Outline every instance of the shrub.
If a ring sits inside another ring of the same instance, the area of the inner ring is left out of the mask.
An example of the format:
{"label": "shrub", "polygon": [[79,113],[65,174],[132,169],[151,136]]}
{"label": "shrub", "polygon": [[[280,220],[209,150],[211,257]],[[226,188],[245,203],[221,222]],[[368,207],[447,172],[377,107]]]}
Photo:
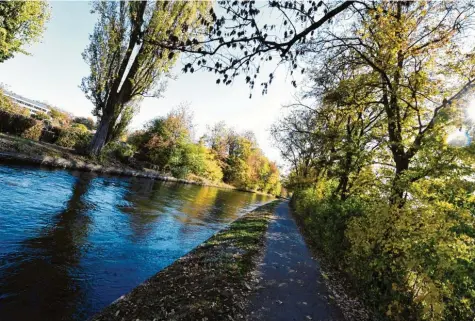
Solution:
{"label": "shrub", "polygon": [[81,124],[85,125],[87,129],[92,130],[96,129],[95,128],[95,123],[93,119],[89,117],[90,118],[82,117],[76,117],[73,119],[73,123]]}
{"label": "shrub", "polygon": [[49,120],[50,118],[47,113],[41,112],[37,112],[37,113],[30,116],[33,118],[41,121],[45,120]]}
{"label": "shrub", "polygon": [[[475,314],[475,253],[473,249],[475,238],[474,196],[465,200],[461,198],[453,202],[453,190],[465,184],[460,180],[450,185],[446,182],[439,183],[435,180],[423,180],[415,184],[411,192],[412,197],[403,208],[391,208],[387,199],[382,198],[362,200],[351,196],[345,201],[332,197],[332,182],[321,183],[315,187],[295,192],[292,199],[295,214],[303,223],[306,232],[316,246],[331,263],[345,271],[368,304],[377,312],[382,319],[399,320],[470,320]],[[443,195],[444,187],[448,192]]]}
{"label": "shrub", "polygon": [[0,109],[0,132],[10,133],[16,135],[22,135],[26,131],[37,124],[37,121],[29,117],[18,114],[14,114]]}
{"label": "shrub", "polygon": [[62,131],[63,130],[59,127],[54,127],[46,125],[43,130],[40,139],[41,141],[54,144],[55,143],[56,143],[59,138]]}
{"label": "shrub", "polygon": [[306,229],[311,232],[311,237],[317,247],[335,264],[344,267],[342,259],[349,247],[348,239],[346,238],[345,233],[348,224],[351,218],[362,216],[365,209],[365,207],[361,200],[354,198],[343,201],[331,196],[328,186],[332,184],[331,182],[326,182],[311,188],[295,192],[292,199],[298,216],[302,219]]}
{"label": "shrub", "polygon": [[50,114],[53,124],[56,126],[64,127],[69,125],[71,122],[71,116],[67,113],[56,108],[51,107],[50,110]]}
{"label": "shrub", "polygon": [[71,127],[77,129],[79,132],[84,133],[88,133],[89,131],[87,127],[83,124],[77,123],[73,123]]}
{"label": "shrub", "polygon": [[106,145],[101,154],[101,158],[104,160],[110,157],[115,158],[123,162],[128,162],[129,158],[134,156],[135,152],[135,147],[129,144],[122,142],[113,142]]}
{"label": "shrub", "polygon": [[22,133],[21,136],[25,138],[37,141],[39,141],[43,131],[44,127],[42,122],[38,121],[35,125],[29,128]]}
{"label": "shrub", "polygon": [[56,142],[57,145],[68,148],[73,148],[79,152],[84,152],[91,140],[91,136],[86,129],[86,133],[80,128],[70,127],[62,129],[58,139]]}

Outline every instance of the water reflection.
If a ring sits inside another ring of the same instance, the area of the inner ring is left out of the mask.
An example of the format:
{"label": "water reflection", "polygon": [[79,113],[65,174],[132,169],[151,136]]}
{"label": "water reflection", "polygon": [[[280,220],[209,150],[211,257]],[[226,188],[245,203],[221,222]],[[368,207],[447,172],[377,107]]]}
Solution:
{"label": "water reflection", "polygon": [[133,178],[115,178],[99,177],[85,173],[69,173],[65,171],[48,171],[39,169],[0,165],[0,264],[0,320],[83,320],[124,294],[198,245],[250,207],[268,201],[268,197],[234,191]]}
{"label": "water reflection", "polygon": [[88,209],[92,206],[86,202],[84,197],[87,192],[92,176],[79,176],[72,188],[72,195],[64,210],[51,217],[50,224],[41,230],[38,237],[30,238],[21,242],[22,251],[13,253],[5,260],[9,264],[1,269],[2,281],[0,285],[0,291],[3,295],[0,306],[0,316],[5,320],[45,320],[44,316],[48,315],[49,320],[72,319],[82,312],[78,308],[82,303],[84,295],[78,280],[77,268],[81,258],[81,247],[84,246],[91,221],[87,214]]}

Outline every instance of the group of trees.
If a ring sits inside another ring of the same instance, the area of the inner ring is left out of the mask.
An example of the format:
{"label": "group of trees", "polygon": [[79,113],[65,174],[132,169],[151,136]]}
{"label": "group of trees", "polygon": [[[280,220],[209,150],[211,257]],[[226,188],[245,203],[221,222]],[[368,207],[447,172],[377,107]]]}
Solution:
{"label": "group of trees", "polygon": [[277,165],[273,162],[269,161],[258,147],[253,132],[248,131],[240,134],[231,128],[227,127],[224,122],[220,122],[209,128],[206,134],[201,139],[215,156],[222,171],[224,181],[235,186],[253,190],[258,190],[271,193],[276,195],[280,195],[281,187],[279,177],[279,171]]}
{"label": "group of trees", "polygon": [[308,74],[308,87],[303,89],[301,98],[290,107],[290,113],[273,126],[273,136],[284,157],[293,166],[287,182],[295,191],[294,204],[321,247],[335,263],[349,272],[368,300],[383,317],[398,320],[469,320],[475,315],[474,247],[475,243],[475,185],[473,181],[475,154],[474,145],[451,146],[446,139],[452,132],[468,130],[463,111],[475,90],[475,55],[473,44],[465,41],[473,36],[474,6],[469,2],[399,2],[374,3],[335,26],[329,25],[321,29],[319,35],[301,47],[312,62]]}
{"label": "group of trees", "polygon": [[223,181],[234,186],[241,188],[271,193],[278,195],[281,189],[279,171],[275,163],[269,161],[258,147],[252,132],[239,134],[221,122],[208,129],[207,133],[196,142],[195,138],[192,113],[183,106],[172,110],[166,117],[159,117],[147,123],[144,129],[133,133],[128,137],[128,142],[137,152],[136,158],[152,163],[158,170],[171,173],[176,177],[185,178],[193,175],[217,182]]}

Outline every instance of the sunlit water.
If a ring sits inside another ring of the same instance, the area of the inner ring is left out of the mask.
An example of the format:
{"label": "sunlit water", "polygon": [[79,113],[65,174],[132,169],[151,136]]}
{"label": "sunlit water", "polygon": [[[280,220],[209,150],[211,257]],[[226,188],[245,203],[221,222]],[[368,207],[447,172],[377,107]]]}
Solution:
{"label": "sunlit water", "polygon": [[246,211],[271,199],[265,196],[221,189],[132,178],[102,177],[89,173],[71,172],[59,170],[53,171],[35,168],[0,165],[0,320],[48,320],[84,320],[191,250]]}

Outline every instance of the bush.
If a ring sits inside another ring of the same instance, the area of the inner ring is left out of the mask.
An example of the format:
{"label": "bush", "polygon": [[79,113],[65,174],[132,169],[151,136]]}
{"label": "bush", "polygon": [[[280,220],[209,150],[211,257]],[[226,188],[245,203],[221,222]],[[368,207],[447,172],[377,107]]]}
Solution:
{"label": "bush", "polygon": [[14,114],[0,109],[0,132],[8,133],[20,136],[29,129],[37,124],[37,121],[29,117],[18,114]]}
{"label": "bush", "polygon": [[93,119],[91,118],[80,117],[76,117],[73,119],[73,123],[82,124],[89,130],[94,130],[95,128],[95,124]]}
{"label": "bush", "polygon": [[327,182],[315,187],[295,192],[292,198],[296,214],[298,215],[304,224],[306,230],[311,231],[310,235],[313,242],[328,258],[334,264],[344,268],[344,263],[342,259],[349,248],[349,242],[345,235],[348,224],[351,218],[362,216],[365,208],[363,203],[359,199],[353,198],[343,201],[331,196],[328,186],[332,182]]}
{"label": "bush", "polygon": [[43,123],[38,121],[35,125],[31,127],[24,131],[21,135],[24,138],[30,139],[32,140],[39,141],[42,134],[44,128]]}
{"label": "bush", "polygon": [[135,147],[129,144],[122,142],[113,142],[106,145],[101,154],[101,158],[104,160],[108,158],[114,158],[119,160],[123,162],[128,162],[129,158],[133,157],[135,153]]}
{"label": "bush", "polygon": [[49,120],[50,118],[46,113],[42,112],[37,112],[37,113],[30,116],[33,118],[41,121],[45,120]]}
{"label": "bush", "polygon": [[306,232],[316,246],[331,263],[346,272],[369,306],[374,308],[381,319],[400,320],[470,320],[475,314],[475,253],[473,249],[475,238],[474,196],[470,201],[457,200],[458,203],[451,203],[454,186],[461,186],[460,181],[447,188],[447,200],[442,197],[434,198],[435,192],[426,192],[431,189],[440,194],[446,183],[437,186],[437,182],[429,180],[411,191],[412,199],[402,208],[390,208],[386,199],[370,199],[363,201],[352,196],[345,201],[332,197],[332,182],[321,183],[315,187],[295,192],[292,199],[292,205]]}
{"label": "bush", "polygon": [[41,141],[54,144],[55,143],[56,143],[60,136],[62,131],[63,130],[59,127],[45,126],[42,132],[42,134],[40,138],[40,142]]}
{"label": "bush", "polygon": [[75,123],[73,123],[71,127],[77,129],[79,132],[84,133],[88,133],[89,131],[87,127],[83,124]]}
{"label": "bush", "polygon": [[58,139],[56,142],[57,145],[68,148],[73,148],[77,151],[83,153],[91,141],[91,137],[86,128],[86,133],[80,128],[70,127],[62,129]]}

